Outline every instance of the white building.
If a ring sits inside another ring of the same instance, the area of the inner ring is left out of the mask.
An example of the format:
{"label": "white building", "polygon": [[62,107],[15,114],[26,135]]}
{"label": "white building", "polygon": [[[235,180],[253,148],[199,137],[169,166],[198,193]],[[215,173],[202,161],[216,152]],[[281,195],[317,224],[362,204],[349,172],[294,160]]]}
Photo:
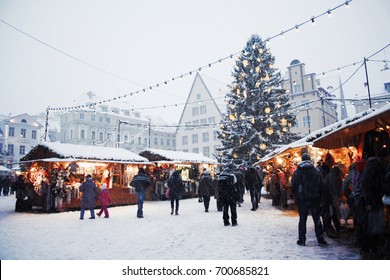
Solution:
{"label": "white building", "polygon": [[222,119],[222,114],[213,97],[198,72],[197,73],[188,96],[184,109],[180,118],[176,134],[177,149],[186,152],[190,152],[200,154],[212,158],[216,151],[217,147],[221,147],[221,142],[218,138],[216,132],[219,128],[219,124]]}
{"label": "white building", "polygon": [[314,73],[306,74],[305,69],[305,64],[295,59],[290,64],[285,78],[282,82],[282,87],[290,93],[290,98],[291,108],[296,115],[296,125],[291,128],[292,132],[304,135],[310,134],[311,132],[327,126],[338,121],[337,105],[330,100],[331,96],[324,88],[320,87],[315,74]]}
{"label": "white building", "polygon": [[61,115],[61,121],[60,142],[83,145],[96,145],[110,147],[118,147],[126,149],[136,153],[145,148],[161,148],[169,150],[174,150],[176,145],[175,138],[175,132],[167,129],[161,129],[149,118],[123,104],[118,102],[102,103],[97,103],[95,94],[87,93],[88,99],[83,110],[71,110]]}
{"label": "white building", "polygon": [[43,126],[28,114],[23,114],[15,116],[4,116],[0,118],[0,163],[9,167],[12,168],[12,163],[19,162],[20,158],[27,154],[31,149],[38,144],[41,139],[41,130]]}

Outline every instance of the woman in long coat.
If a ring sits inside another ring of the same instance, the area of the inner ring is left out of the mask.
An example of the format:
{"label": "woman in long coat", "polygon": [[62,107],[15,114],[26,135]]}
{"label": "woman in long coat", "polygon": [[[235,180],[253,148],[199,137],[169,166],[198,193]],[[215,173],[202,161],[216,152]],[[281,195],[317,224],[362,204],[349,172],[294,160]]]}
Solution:
{"label": "woman in long coat", "polygon": [[[172,173],[172,174],[168,181],[168,186],[170,189],[171,212],[172,216],[175,208],[175,215],[178,215],[179,205],[179,200],[181,199],[183,191],[184,191],[184,186],[183,182],[181,178],[180,171],[176,170]],[[176,201],[176,206],[175,204]]]}
{"label": "woman in long coat", "polygon": [[80,219],[83,220],[84,219],[84,215],[85,209],[89,209],[91,214],[90,219],[95,219],[95,214],[94,209],[96,205],[96,199],[99,193],[97,188],[95,184],[92,179],[91,175],[87,175],[85,182],[79,187],[79,191],[82,192],[81,209],[80,215]]}

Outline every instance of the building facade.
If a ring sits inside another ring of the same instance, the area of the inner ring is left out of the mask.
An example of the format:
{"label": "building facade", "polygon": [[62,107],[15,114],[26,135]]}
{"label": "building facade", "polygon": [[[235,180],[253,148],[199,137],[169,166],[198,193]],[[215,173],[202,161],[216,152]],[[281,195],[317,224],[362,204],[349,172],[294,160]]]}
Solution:
{"label": "building facade", "polygon": [[207,157],[213,158],[213,155],[217,153],[217,148],[221,146],[221,142],[217,136],[217,131],[222,118],[222,114],[200,75],[197,73],[188,96],[184,109],[180,118],[176,134],[177,150],[201,154]]}
{"label": "building facade", "polygon": [[0,164],[12,168],[12,163],[18,163],[20,159],[28,153],[32,148],[38,144],[41,139],[41,131],[43,126],[28,114],[22,114],[15,116],[2,116],[0,122],[0,154],[1,160]]}
{"label": "building facade", "polygon": [[306,74],[305,69],[305,64],[300,62],[299,60],[293,60],[287,70],[286,76],[282,82],[282,88],[290,93],[290,98],[291,108],[296,116],[296,124],[291,129],[292,132],[297,133],[303,136],[321,128],[329,125],[338,121],[337,104],[333,103],[331,100],[332,95],[323,88],[319,86],[319,82],[314,73]]}
{"label": "building facade", "polygon": [[171,150],[175,150],[176,145],[175,138],[175,131],[170,131],[166,129],[159,129],[159,126],[153,123],[151,119],[143,115],[139,112],[113,104],[101,104],[97,105],[92,100],[86,104],[85,110],[71,111],[62,114],[60,124],[60,142],[81,145],[94,145],[110,147],[118,147],[126,149],[136,153],[145,148],[155,148]]}

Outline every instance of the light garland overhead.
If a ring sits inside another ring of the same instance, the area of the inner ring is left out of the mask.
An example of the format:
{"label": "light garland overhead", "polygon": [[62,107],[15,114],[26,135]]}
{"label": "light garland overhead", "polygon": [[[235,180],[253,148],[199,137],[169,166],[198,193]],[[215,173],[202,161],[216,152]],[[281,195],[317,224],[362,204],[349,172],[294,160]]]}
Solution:
{"label": "light garland overhead", "polygon": [[[212,67],[213,65],[218,64],[228,59],[232,59],[237,54],[242,53],[241,52],[236,52],[226,56],[190,71],[181,74],[173,77],[162,82],[147,86],[142,89],[132,92],[113,98],[100,101],[88,106],[86,105],[82,105],[66,107],[56,108],[51,108],[50,106],[46,109],[49,111],[58,111],[80,109],[88,107],[129,97],[142,93],[153,90],[163,85],[167,85],[168,83],[187,76],[190,76],[194,73],[199,72],[203,69]],[[309,19],[279,33],[264,40],[266,43],[278,37],[283,37],[287,33],[298,29],[302,26],[308,24],[313,24],[317,19],[326,15],[331,15],[332,12],[344,6],[348,7],[352,0],[348,0],[343,3],[316,16],[314,16]],[[0,21],[9,26],[29,37],[50,48],[58,52],[88,66],[97,70],[116,77],[129,82],[135,83],[124,78],[98,67],[84,61],[66,53],[30,35],[8,23],[1,19]]]}

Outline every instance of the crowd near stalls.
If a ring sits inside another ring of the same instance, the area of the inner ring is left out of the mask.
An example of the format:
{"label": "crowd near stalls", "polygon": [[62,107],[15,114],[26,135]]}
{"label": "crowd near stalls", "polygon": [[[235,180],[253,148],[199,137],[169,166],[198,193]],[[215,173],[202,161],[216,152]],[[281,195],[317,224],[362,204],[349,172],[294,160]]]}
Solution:
{"label": "crowd near stalls", "polygon": [[[84,182],[87,175],[91,175],[93,180],[99,189],[104,183],[111,197],[111,206],[137,204],[135,190],[130,184],[131,180],[142,167],[151,180],[152,184],[147,190],[146,200],[164,200],[167,187],[166,183],[172,172],[179,169],[185,186],[185,191],[183,198],[193,197],[197,196],[198,181],[203,170],[214,170],[215,160],[197,154],[159,150],[144,150],[139,155],[124,149],[93,146],[85,146],[52,142],[45,142],[34,147],[20,162],[22,169],[20,173],[23,184],[18,181],[18,186],[23,186],[23,191],[19,192],[21,197],[28,198],[27,207],[18,211],[42,210],[44,212],[57,212],[80,209],[82,194],[79,190],[80,185]],[[97,207],[101,207],[98,200]]]}
{"label": "crowd near stalls", "polygon": [[84,146],[68,144],[64,144],[57,142],[47,142],[38,145],[31,150],[26,156],[21,159],[22,173],[25,184],[28,188],[33,189],[34,197],[31,197],[33,206],[41,208],[45,212],[61,211],[80,208],[81,194],[78,187],[84,182],[86,175],[91,175],[94,181],[99,188],[105,182],[112,199],[112,205],[119,205],[136,204],[135,194],[129,184],[133,176],[138,172],[139,167],[146,167],[149,163],[147,159],[124,149],[92,146]]}
{"label": "crowd near stalls", "polygon": [[4,166],[0,166],[0,195],[7,196],[11,194],[14,194],[14,190],[13,190],[12,186],[15,181],[15,173],[10,169]]}
{"label": "crowd near stalls", "polygon": [[148,196],[158,200],[164,200],[166,196],[165,195],[167,188],[167,181],[174,170],[179,170],[184,184],[184,190],[183,198],[198,197],[198,192],[199,180],[204,170],[208,170],[214,178],[215,176],[218,165],[217,161],[208,157],[198,154],[185,152],[164,150],[160,149],[144,149],[138,154],[148,159],[154,165],[149,167],[151,168],[152,189]]}
{"label": "crowd near stalls", "polygon": [[292,193],[288,190],[291,177],[301,160],[302,155],[306,153],[310,155],[311,160],[322,173],[325,183],[325,187],[322,193],[322,218],[326,234],[332,238],[339,238],[341,232],[347,225],[350,220],[353,231],[353,236],[356,245],[361,246],[362,258],[376,259],[390,256],[390,206],[382,201],[382,197],[390,194],[390,104],[378,109],[371,109],[315,132],[295,142],[277,149],[262,159],[259,163],[266,171],[266,186],[272,197],[276,199],[275,205],[283,206],[283,200],[281,195],[285,183],[288,195],[292,198]]}

